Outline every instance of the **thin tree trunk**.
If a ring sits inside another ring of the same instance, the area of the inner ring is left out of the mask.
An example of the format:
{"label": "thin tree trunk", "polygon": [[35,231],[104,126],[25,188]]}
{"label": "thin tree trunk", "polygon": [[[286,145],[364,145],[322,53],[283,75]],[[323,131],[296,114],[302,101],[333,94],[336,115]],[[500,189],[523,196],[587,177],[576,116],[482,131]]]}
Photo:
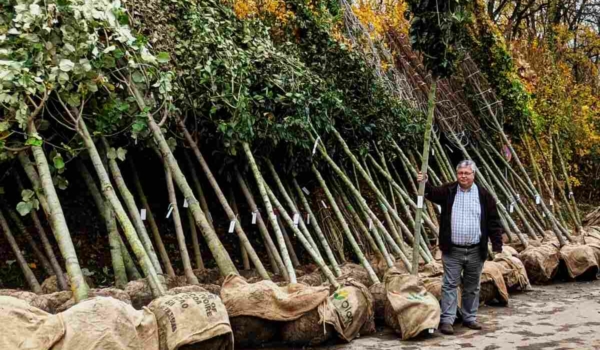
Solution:
{"label": "thin tree trunk", "polygon": [[175,277],[176,274],[172,265],[165,246],[161,236],[160,231],[156,222],[151,208],[149,204],[142,185],[134,163],[132,157],[128,157],[128,161],[135,188],[142,206],[146,211],[146,219],[149,225],[159,254],[168,276]]}
{"label": "thin tree trunk", "polygon": [[311,168],[326,196],[345,234],[346,238],[350,243],[353,249],[353,250],[361,264],[366,270],[370,280],[374,284],[381,283],[373,269],[364,255],[355,239],[332,194],[320,173],[313,164]]}
{"label": "thin tree trunk", "polygon": [[104,165],[101,157],[82,118],[79,118],[78,132],[81,137],[88,152],[92,163],[100,181],[100,185],[101,191],[111,206],[138,261],[146,277],[148,277],[148,281],[155,297],[163,296],[166,290],[158,276],[155,268],[131,221],[116,194]]}
{"label": "thin tree trunk", "polygon": [[105,206],[105,214],[104,216],[108,233],[111,257],[112,265],[115,278],[115,286],[120,289],[124,289],[128,281],[121,246],[121,242],[115,218],[113,210],[108,203]]}
{"label": "thin tree trunk", "polygon": [[442,146],[440,141],[436,134],[433,136],[434,142],[437,148],[437,152],[445,165],[445,168],[450,181],[456,181],[456,177],[455,170]]}
{"label": "thin tree trunk", "polygon": [[292,262],[292,263],[295,268],[300,266],[300,263],[295,251],[294,247],[290,239],[286,229],[280,216],[279,210],[277,208],[278,214],[276,215],[277,217],[277,221],[283,235],[286,246],[291,258]]}
{"label": "thin tree trunk", "polygon": [[192,238],[192,242],[194,253],[196,268],[200,270],[204,270],[205,266],[203,260],[199,243],[198,235],[196,227],[192,213],[188,210],[186,210],[186,214],[188,219],[188,223],[190,231],[190,234]]}
{"label": "thin tree trunk", "polygon": [[297,207],[291,198],[284,186],[277,172],[271,162],[267,159],[266,163],[276,184],[288,207],[293,215],[298,215],[298,222],[300,229],[313,248],[315,253],[322,259],[322,256],[316,243],[313,239]]}
{"label": "thin tree trunk", "polygon": [[269,280],[270,278],[267,272],[243,230],[239,221],[227,201],[225,196],[213,175],[208,165],[196,144],[187,130],[183,122],[179,117],[175,116],[178,126],[182,130],[188,144],[193,151],[216,195],[227,216],[230,221],[235,221],[235,231],[239,239],[260,276],[264,279]]}
{"label": "thin tree trunk", "polygon": [[[198,280],[193,271],[187,248],[182,224],[172,175],[169,165],[164,162],[165,176],[169,200],[172,212],[172,218],[179,247],[184,273],[189,284],[199,284]],[[160,152],[155,149],[155,150],[160,157]]]}
{"label": "thin tree trunk", "polygon": [[37,294],[42,294],[42,290],[40,285],[23,256],[19,247],[14,237],[11,232],[8,224],[1,210],[0,211],[0,225],[9,244],[12,250],[15,255],[17,262],[24,275],[27,282],[33,292]]}
{"label": "thin tree trunk", "polygon": [[[382,223],[368,206],[365,200],[360,193],[354,186],[350,180],[339,167],[329,156],[324,148],[317,145],[317,147],[326,161],[334,171],[356,198],[359,204],[379,230],[381,231],[385,239],[392,248],[395,254],[397,254],[408,269],[411,269],[411,266],[406,255],[402,251]],[[394,262],[391,259],[386,261],[389,267],[393,266]],[[382,241],[379,244],[381,251],[386,251]],[[315,142],[314,137],[309,133],[312,142]],[[379,239],[378,235],[374,236]]]}
{"label": "thin tree trunk", "polygon": [[[63,273],[62,269],[54,252],[45,230],[39,218],[38,214],[36,210],[32,210],[30,213],[31,218],[39,234],[42,244],[42,246],[50,262],[60,290],[69,290],[68,285]],[[15,170],[15,179],[20,192],[24,191],[24,186],[18,173]]]}
{"label": "thin tree trunk", "polygon": [[[235,197],[232,186],[229,186],[228,196],[229,198],[228,199],[231,204],[232,209],[236,217],[239,221],[239,213],[236,200]],[[247,252],[242,244],[240,244],[240,252],[242,257],[243,267],[244,270],[250,270],[250,263]]]}
{"label": "thin tree trunk", "polygon": [[13,209],[8,208],[8,206],[4,206],[4,211],[7,212],[10,218],[13,223],[17,228],[18,232],[26,239],[33,251],[34,255],[40,263],[45,272],[49,275],[54,275],[54,272],[52,266],[47,258],[43,252],[39,248],[37,243],[29,232],[26,228],[19,216]]}
{"label": "thin tree trunk", "polygon": [[133,259],[130,254],[127,248],[120,235],[118,236],[119,240],[121,249],[121,253],[127,274],[130,280],[137,280],[142,278],[142,276],[138,270]]}
{"label": "thin tree trunk", "polygon": [[288,226],[294,233],[310,256],[313,261],[320,269],[327,279],[335,289],[339,289],[339,284],[336,280],[335,276],[323,260],[316,252],[304,235],[294,224],[293,220],[285,210],[283,206],[263,179],[265,189],[270,199],[278,210],[280,215],[284,219]]}
{"label": "thin tree trunk", "polygon": [[[74,298],[77,303],[88,298],[89,288],[86,283],[78,261],[76,253],[66,221],[60,202],[53,183],[52,178],[46,156],[41,146],[31,146],[40,181],[47,203],[47,211],[55,238],[58,243],[66,268],[71,284],[71,288]],[[35,134],[37,131],[32,120],[29,126],[29,134]]]}
{"label": "thin tree trunk", "polygon": [[295,272],[290,255],[288,252],[283,234],[277,221],[277,216],[275,215],[264,184],[262,176],[259,171],[258,167],[253,156],[249,145],[244,142],[243,147],[245,153],[259,190],[259,192],[263,200],[268,217],[275,234],[276,239],[280,250],[282,259],[285,265],[289,278],[289,283],[296,283],[297,281]]}
{"label": "thin tree trunk", "polygon": [[277,274],[281,273],[284,278],[289,281],[289,275],[287,274],[287,270],[283,261],[272,239],[269,234],[267,227],[260,213],[253,196],[248,188],[246,181],[239,172],[237,168],[235,169],[236,175],[236,179],[252,212],[256,217],[256,221],[268,254],[273,272]]}
{"label": "thin tree trunk", "polygon": [[[572,207],[575,214],[576,221],[578,225],[577,226],[578,231],[581,232],[582,228],[581,219],[571,184],[571,182],[566,168],[565,163],[560,150],[556,146],[556,153],[558,157],[562,173],[564,178],[571,202]],[[558,144],[557,140],[556,142],[557,146]],[[568,202],[566,205],[568,206]]]}
{"label": "thin tree trunk", "polygon": [[[428,106],[428,115],[425,128],[424,143],[422,157],[421,173],[426,176],[428,169],[429,154],[430,150],[431,132],[435,108],[437,79],[433,81],[430,88]],[[420,250],[419,250],[421,238],[421,228],[422,224],[421,220],[423,209],[425,186],[425,181],[419,182],[417,208],[415,216],[415,228],[413,248],[412,273],[414,275],[418,275],[419,261],[420,259],[419,254]]]}
{"label": "thin tree trunk", "polygon": [[163,273],[159,260],[145,226],[141,217],[139,209],[132,194],[124,180],[118,164],[117,163],[116,158],[111,159],[108,155],[110,147],[106,139],[102,138],[102,142],[106,152],[108,161],[108,165],[112,175],[112,177],[126,206],[133,225],[158,275]]}
{"label": "thin tree trunk", "polygon": [[[150,129],[163,157],[166,161],[172,173],[174,180],[187,201],[196,223],[200,229],[222,275],[226,276],[232,273],[239,274],[229,255],[213,229],[208,222],[187,180],[183,174],[164,137],[160,128],[150,113],[147,113],[148,123]],[[145,103],[137,90],[132,90],[141,109],[145,109]]]}
{"label": "thin tree trunk", "polygon": [[333,269],[336,276],[340,276],[341,271],[333,253],[320,227],[316,217],[313,212],[305,195],[305,194],[297,182],[296,178],[293,178],[292,181],[294,187],[302,203],[304,208],[307,213],[313,220],[311,225],[313,228],[320,242]]}
{"label": "thin tree trunk", "polygon": [[200,205],[208,220],[210,225],[214,230],[214,225],[212,220],[212,216],[210,213],[204,192],[193,163],[190,157],[188,152],[183,151],[184,156],[189,169],[190,169],[190,174],[192,178],[193,183],[197,193]]}

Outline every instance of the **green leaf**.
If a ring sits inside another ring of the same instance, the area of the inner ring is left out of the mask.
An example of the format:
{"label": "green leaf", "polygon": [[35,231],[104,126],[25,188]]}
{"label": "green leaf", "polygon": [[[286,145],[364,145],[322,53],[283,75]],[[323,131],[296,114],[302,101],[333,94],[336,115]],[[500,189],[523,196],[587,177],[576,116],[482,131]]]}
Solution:
{"label": "green leaf", "polygon": [[8,122],[4,121],[2,122],[0,122],[0,132],[5,132],[3,131],[9,130],[10,126],[10,124]]}
{"label": "green leaf", "polygon": [[29,189],[26,189],[22,191],[21,194],[23,201],[29,202],[28,201],[35,196],[35,192],[34,191]]}
{"label": "green leaf", "polygon": [[43,142],[41,139],[35,137],[31,137],[26,140],[25,145],[34,146],[42,146]]}
{"label": "green leaf", "polygon": [[140,72],[139,71],[135,71],[132,75],[132,78],[135,83],[142,83],[146,80],[145,79],[144,75]]}
{"label": "green leaf", "polygon": [[117,153],[115,149],[111,147],[108,151],[107,154],[108,159],[113,160],[117,158]]}
{"label": "green leaf", "polygon": [[40,120],[38,127],[37,125],[37,130],[40,131],[44,131],[48,129],[50,125],[50,122],[47,120]]}
{"label": "green leaf", "polygon": [[126,157],[127,150],[120,147],[117,150],[116,155],[119,160],[123,161],[127,158]]}
{"label": "green leaf", "polygon": [[26,202],[19,202],[16,207],[16,209],[19,213],[21,216],[25,216],[30,213],[33,208],[31,204]]}
{"label": "green leaf", "polygon": [[156,58],[159,63],[167,63],[170,59],[169,53],[165,52],[159,52]]}
{"label": "green leaf", "polygon": [[72,70],[74,68],[75,64],[75,63],[68,59],[61,59],[60,63],[59,61],[59,66],[60,70],[64,72],[68,72]]}
{"label": "green leaf", "polygon": [[65,164],[62,155],[59,153],[57,153],[53,158],[53,163],[55,168],[59,170],[64,168]]}

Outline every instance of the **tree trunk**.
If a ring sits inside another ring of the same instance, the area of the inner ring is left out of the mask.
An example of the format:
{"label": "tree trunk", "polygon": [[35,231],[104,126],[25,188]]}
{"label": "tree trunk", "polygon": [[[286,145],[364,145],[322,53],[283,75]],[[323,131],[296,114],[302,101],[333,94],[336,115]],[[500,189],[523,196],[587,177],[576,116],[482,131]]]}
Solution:
{"label": "tree trunk", "polygon": [[142,276],[138,270],[133,259],[132,258],[127,248],[120,235],[118,237],[120,244],[121,249],[121,253],[127,274],[130,280],[137,280],[142,278]]}
{"label": "tree trunk", "polygon": [[37,243],[29,232],[26,228],[19,216],[13,209],[8,208],[8,206],[3,206],[4,211],[7,212],[10,218],[13,223],[17,228],[18,232],[26,239],[33,251],[34,255],[40,263],[45,272],[49,275],[54,275],[54,272],[52,266],[47,258],[43,252],[39,248]]}
{"label": "tree trunk", "polygon": [[[188,284],[199,284],[198,280],[193,271],[186,244],[177,199],[171,171],[166,162],[164,162],[165,174],[169,200],[172,213],[172,218],[178,243],[184,271]],[[160,152],[155,149],[159,156],[160,158]]]}
{"label": "tree trunk", "polygon": [[110,147],[106,139],[102,138],[102,142],[104,146],[107,156],[109,168],[113,179],[126,206],[133,225],[155,269],[157,274],[162,274],[163,272],[159,262],[158,257],[155,251],[152,243],[142,219],[141,218],[140,212],[134,198],[125,182],[119,167],[115,158],[108,157]]}
{"label": "tree trunk", "polygon": [[176,274],[173,268],[169,257],[160,233],[160,231],[156,222],[151,208],[149,204],[142,185],[134,163],[131,157],[128,157],[128,162],[130,166],[131,173],[138,196],[143,208],[146,210],[146,219],[149,225],[162,262],[165,267],[166,272],[168,276],[175,277]]}
{"label": "tree trunk", "polygon": [[[229,186],[229,189],[228,194],[229,198],[228,199],[231,204],[232,209],[237,219],[239,220],[239,213],[232,186]],[[250,263],[248,255],[244,247],[240,241],[240,252],[242,257],[243,269],[246,270],[250,270]]]}
{"label": "tree trunk", "polygon": [[[78,302],[88,298],[89,288],[86,283],[78,261],[76,253],[61,205],[53,183],[48,163],[42,147],[38,146],[31,147],[37,168],[41,185],[46,199],[47,211],[55,238],[58,243],[62,256],[65,262],[67,273],[70,279],[71,287],[75,301]],[[29,135],[36,134],[36,129],[32,120],[29,126]]]}
{"label": "tree trunk", "polygon": [[1,210],[0,211],[0,225],[9,244],[12,250],[15,255],[17,262],[24,275],[27,282],[33,292],[37,294],[42,294],[42,290],[40,285],[23,256],[19,247],[14,237],[11,232],[8,224]]}
{"label": "tree trunk", "polygon": [[200,270],[204,270],[205,266],[203,260],[199,243],[198,235],[196,227],[192,213],[188,210],[186,210],[186,215],[187,215],[190,232],[192,238],[192,242],[194,253],[196,268]]}
{"label": "tree trunk", "polygon": [[380,283],[380,282],[376,274],[364,255],[355,239],[332,194],[325,182],[320,173],[313,164],[311,168],[326,196],[338,220],[342,227],[342,229],[345,234],[346,238],[350,243],[353,249],[353,250],[361,264],[366,270],[370,280],[375,284]]}
{"label": "tree trunk", "polygon": [[[419,262],[421,234],[422,219],[425,188],[425,181],[420,181],[418,189],[418,197],[417,208],[415,216],[415,228],[413,248],[412,272],[413,276],[418,274]],[[431,132],[435,108],[437,79],[431,84],[428,101],[428,115],[425,128],[424,143],[422,157],[421,173],[426,176],[428,169],[429,154],[430,150]]]}
{"label": "tree trunk", "polygon": [[265,223],[260,213],[253,196],[250,191],[245,180],[236,167],[235,171],[236,173],[236,179],[252,212],[256,217],[256,221],[261,235],[267,251],[273,272],[277,274],[281,273],[284,278],[289,281],[289,277],[287,273],[287,270],[275,245],[269,234]]}
{"label": "tree trunk", "polygon": [[[582,227],[580,215],[571,184],[571,182],[566,168],[564,160],[560,151],[558,147],[556,147],[556,153],[558,157],[563,176],[565,180],[567,190],[568,190],[571,203],[575,216],[577,224],[577,228],[580,233],[582,231]],[[564,203],[568,206],[567,202]],[[557,146],[558,144],[557,140],[556,142]]]}
{"label": "tree trunk", "polygon": [[268,217],[275,234],[276,239],[280,250],[282,259],[285,265],[289,278],[289,283],[296,283],[297,281],[295,272],[285,241],[283,234],[278,224],[276,215],[275,215],[264,184],[262,176],[259,171],[253,156],[249,145],[244,142],[243,144],[243,148],[247,158],[261,196],[263,200]]}
{"label": "tree trunk", "polygon": [[139,262],[142,269],[148,280],[153,292],[154,297],[163,296],[166,290],[158,276],[153,264],[140,239],[131,221],[117,196],[115,191],[111,184],[109,176],[105,168],[100,155],[82,118],[79,119],[78,132],[81,137],[87,149],[92,163],[99,179],[101,191],[112,207],[130,245]]}
{"label": "tree trunk", "polygon": [[235,231],[239,239],[260,276],[265,280],[269,280],[270,278],[267,272],[243,230],[239,221],[227,201],[225,196],[213,175],[208,165],[196,144],[187,130],[182,120],[176,116],[176,120],[179,127],[182,131],[186,140],[193,151],[216,195],[227,216],[230,221],[235,221]]}
{"label": "tree trunk", "polygon": [[189,153],[184,150],[183,153],[186,160],[187,165],[190,170],[190,174],[192,178],[192,181],[196,189],[200,205],[207,218],[210,225],[214,230],[214,225],[212,219],[204,193],[203,189],[197,174],[193,163],[189,155]]}
{"label": "tree trunk", "polygon": [[112,265],[115,278],[115,286],[120,289],[124,289],[128,281],[121,247],[121,242],[115,218],[113,210],[107,202],[105,205],[105,214],[104,216],[108,233],[111,257]]}

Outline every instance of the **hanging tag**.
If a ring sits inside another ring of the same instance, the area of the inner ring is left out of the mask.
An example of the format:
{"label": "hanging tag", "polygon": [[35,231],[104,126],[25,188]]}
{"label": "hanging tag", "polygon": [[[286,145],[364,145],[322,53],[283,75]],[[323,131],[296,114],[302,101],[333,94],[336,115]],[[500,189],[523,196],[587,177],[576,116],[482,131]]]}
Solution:
{"label": "hanging tag", "polygon": [[252,224],[255,225],[256,223],[257,218],[257,214],[258,213],[254,212],[252,214]]}
{"label": "hanging tag", "polygon": [[541,202],[541,198],[540,195],[536,195],[535,198],[535,202],[538,206]]}
{"label": "hanging tag", "polygon": [[373,228],[373,223],[372,219],[369,219],[368,223],[369,227],[368,228],[370,232]]}
{"label": "hanging tag", "polygon": [[435,150],[436,149],[432,148],[432,156],[435,156]]}
{"label": "hanging tag", "polygon": [[293,217],[293,222],[295,227],[298,227],[299,221],[299,219],[300,217],[298,213],[295,213]]}
{"label": "hanging tag", "polygon": [[439,213],[441,214],[441,206],[440,205],[436,205]]}
{"label": "hanging tag", "polygon": [[184,199],[183,207],[186,208],[188,208],[189,204],[188,206],[188,202],[187,199]]}
{"label": "hanging tag", "polygon": [[169,204],[167,216],[166,214],[166,218],[169,218],[171,214],[173,209],[173,205],[171,204]]}
{"label": "hanging tag", "polygon": [[142,220],[146,220],[146,209],[141,209],[140,213],[141,217]]}
{"label": "hanging tag", "polygon": [[547,213],[543,212],[543,218],[546,218],[546,214]]}
{"label": "hanging tag", "polygon": [[307,214],[306,224],[309,225],[310,223],[310,214]]}
{"label": "hanging tag", "polygon": [[232,220],[230,223],[228,232],[231,233],[233,233],[235,228],[236,222],[236,220]]}
{"label": "hanging tag", "polygon": [[512,204],[510,204],[509,209],[509,213],[513,213],[514,209],[514,205]]}
{"label": "hanging tag", "polygon": [[516,196],[516,200],[519,201],[520,201],[520,194],[517,194]]}
{"label": "hanging tag", "polygon": [[421,221],[422,226],[423,225],[425,224],[425,220],[423,218]]}
{"label": "hanging tag", "polygon": [[322,206],[326,209],[328,209],[328,207],[324,201],[322,200],[321,199]]}
{"label": "hanging tag", "polygon": [[417,201],[417,208],[423,208],[423,196],[418,196]]}
{"label": "hanging tag", "polygon": [[553,206],[553,201],[554,200],[550,199],[549,204],[551,206]]}
{"label": "hanging tag", "polygon": [[306,187],[302,187],[302,191],[307,195],[311,194],[310,193],[308,189]]}
{"label": "hanging tag", "polygon": [[317,148],[318,143],[320,139],[320,135],[315,141],[315,143],[313,147],[312,155],[315,155]]}
{"label": "hanging tag", "polygon": [[568,199],[572,199],[573,195],[573,192],[569,192],[568,197]]}

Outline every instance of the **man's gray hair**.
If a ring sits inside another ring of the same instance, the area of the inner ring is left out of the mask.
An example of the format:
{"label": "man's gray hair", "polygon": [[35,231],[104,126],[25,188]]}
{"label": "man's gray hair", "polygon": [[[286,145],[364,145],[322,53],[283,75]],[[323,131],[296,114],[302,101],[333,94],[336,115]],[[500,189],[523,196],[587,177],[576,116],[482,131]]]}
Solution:
{"label": "man's gray hair", "polygon": [[471,160],[461,160],[456,167],[456,169],[457,173],[460,168],[470,167],[474,174],[475,174],[479,171],[475,162]]}

